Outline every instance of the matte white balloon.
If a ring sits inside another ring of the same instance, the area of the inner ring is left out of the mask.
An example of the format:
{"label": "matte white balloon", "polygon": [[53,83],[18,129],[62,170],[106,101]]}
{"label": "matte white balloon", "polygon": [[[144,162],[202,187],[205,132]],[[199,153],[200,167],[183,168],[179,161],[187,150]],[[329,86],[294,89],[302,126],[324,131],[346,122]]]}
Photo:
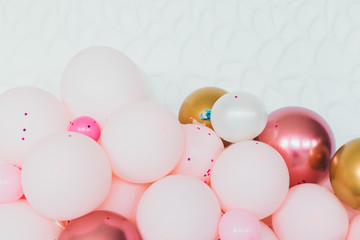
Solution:
{"label": "matte white balloon", "polygon": [[70,118],[64,107],[59,100],[49,93],[41,89],[34,87],[18,87],[7,91],[0,96],[0,112],[1,116],[0,121],[0,159],[7,162],[21,167],[25,157],[31,148],[43,138],[57,132],[66,131],[69,125]]}
{"label": "matte white balloon", "polygon": [[30,206],[26,200],[19,200],[12,203],[0,204],[0,239],[5,240],[52,240],[57,239],[58,235],[62,229],[56,224],[56,221],[46,218],[42,216],[38,213]]}
{"label": "matte white balloon", "polygon": [[142,101],[137,103],[129,104],[118,110],[106,123],[101,135],[100,141],[111,162],[113,171],[119,177],[129,182],[138,183],[146,183],[154,181],[166,175],[175,168],[184,150],[184,134],[181,125],[175,115],[161,105],[146,101]]}
{"label": "matte white balloon", "polygon": [[230,146],[221,153],[213,166],[211,178],[211,186],[218,197],[222,208],[225,212],[232,209],[245,209],[255,214],[260,220],[270,215],[278,209],[284,200],[288,191],[289,185],[289,175],[287,167],[281,155],[274,149],[270,146],[264,143],[255,141],[243,141]]}
{"label": "matte white balloon", "polygon": [[137,66],[123,53],[113,48],[96,46],[88,48],[80,52],[71,59],[64,71],[61,84],[61,98],[71,113],[73,118],[84,116],[92,117],[102,125],[112,112],[121,106],[133,102],[145,99],[145,88],[143,80],[143,76]]}
{"label": "matte white balloon", "polygon": [[244,140],[251,140],[260,134],[265,128],[267,121],[267,114],[265,106],[259,98],[247,92],[231,92],[222,96],[216,101],[211,110],[211,123],[216,133],[225,140],[231,142],[238,142]]}
{"label": "matte white balloon", "polygon": [[143,239],[150,240],[168,239],[175,240],[193,239],[210,240],[214,240],[217,235],[217,226],[221,216],[220,207],[217,198],[208,186],[200,180],[194,177],[186,175],[170,175],[159,180],[151,185],[145,192],[141,198],[138,206],[137,215],[137,223]]}
{"label": "matte white balloon", "polygon": [[111,181],[111,167],[105,153],[95,141],[83,134],[71,132],[64,132],[49,136],[36,145],[30,152],[24,162],[22,170],[22,184],[25,195],[31,206],[41,214],[51,219],[64,220],[74,219],[95,210],[104,200],[109,192]]}
{"label": "matte white balloon", "polygon": [[307,183],[295,186],[290,189],[285,201],[279,210],[273,214],[273,228],[279,239],[304,240],[320,240],[318,239],[334,240],[345,239],[348,229],[348,217],[345,209],[335,195],[325,188],[319,185]]}

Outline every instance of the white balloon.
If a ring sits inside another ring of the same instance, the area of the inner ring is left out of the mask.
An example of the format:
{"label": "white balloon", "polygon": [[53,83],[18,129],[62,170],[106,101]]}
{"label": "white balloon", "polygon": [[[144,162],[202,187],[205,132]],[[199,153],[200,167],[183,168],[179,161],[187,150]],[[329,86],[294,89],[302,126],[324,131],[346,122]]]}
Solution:
{"label": "white balloon", "polygon": [[0,159],[7,162],[21,167],[25,157],[31,148],[43,138],[57,132],[62,132],[67,130],[69,126],[70,118],[65,108],[58,99],[49,93],[41,89],[34,87],[18,87],[7,91],[0,96],[0,112],[1,116],[0,121]]}
{"label": "white balloon", "polygon": [[92,139],[82,134],[73,132],[64,132],[52,135],[44,139],[35,146],[29,153],[24,162],[21,175],[24,194],[32,207],[41,214],[49,218],[59,220],[70,220],[79,217],[96,209],[105,199],[110,190],[111,182],[111,167],[105,153],[99,145]]}
{"label": "white balloon", "polygon": [[62,229],[56,224],[56,221],[46,218],[42,216],[38,213],[30,206],[26,200],[19,200],[12,203],[0,204],[0,239],[5,240],[39,240],[41,239],[46,240],[50,240],[57,239],[58,235]]}
{"label": "white balloon", "polygon": [[150,240],[163,240],[167,239],[176,240],[194,239],[209,240],[214,240],[217,235],[217,226],[220,219],[220,207],[216,196],[206,184],[200,180],[194,177],[186,175],[170,175],[159,180],[150,186],[145,192],[141,198],[139,203],[136,217],[138,226],[143,239]]}
{"label": "white balloon", "polygon": [[250,140],[256,137],[264,130],[267,122],[267,113],[264,105],[260,99],[254,95],[246,92],[230,92],[220,97],[213,106],[211,112],[211,123],[216,133],[225,140],[231,142],[238,142],[244,140]]}
{"label": "white balloon", "polygon": [[72,58],[66,67],[62,77],[61,88],[61,97],[66,106],[74,118],[81,116],[88,116],[93,118],[102,126],[104,122],[114,110],[128,103],[145,99],[145,87],[143,81],[143,77],[137,66],[123,53],[113,48],[96,46],[86,49],[80,52]]}

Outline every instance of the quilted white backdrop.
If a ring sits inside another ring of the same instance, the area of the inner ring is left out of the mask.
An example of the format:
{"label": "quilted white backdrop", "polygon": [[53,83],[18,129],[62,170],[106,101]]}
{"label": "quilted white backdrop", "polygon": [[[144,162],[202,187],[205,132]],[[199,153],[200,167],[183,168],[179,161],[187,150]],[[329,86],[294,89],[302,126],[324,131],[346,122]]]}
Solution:
{"label": "quilted white backdrop", "polygon": [[0,93],[12,87],[23,85],[34,85],[49,91],[59,97],[59,85],[63,69],[71,57],[79,51],[90,46],[103,45],[112,47],[124,52],[138,64],[147,76],[147,85],[149,98],[163,104],[176,114],[184,98],[195,89],[207,86],[216,86],[229,90],[244,90],[259,96],[264,102],[269,112],[281,107],[295,105],[307,107],[319,113],[328,121],[334,132],[338,148],[344,143],[360,135],[360,1],[356,0],[183,0],[85,0],[81,1],[41,0],[0,0]]}

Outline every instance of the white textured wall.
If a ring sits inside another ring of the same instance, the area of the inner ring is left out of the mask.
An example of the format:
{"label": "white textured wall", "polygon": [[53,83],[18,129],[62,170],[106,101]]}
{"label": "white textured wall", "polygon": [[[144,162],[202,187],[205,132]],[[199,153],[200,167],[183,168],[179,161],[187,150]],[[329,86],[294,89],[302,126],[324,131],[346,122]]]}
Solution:
{"label": "white textured wall", "polygon": [[148,77],[149,98],[165,105],[176,114],[183,100],[189,93],[198,88],[211,85],[221,87],[229,91],[238,89],[248,91],[262,98],[269,112],[284,106],[295,105],[307,107],[319,113],[328,121],[334,132],[338,147],[350,139],[360,136],[360,1],[356,0],[183,0],[85,0],[81,1],[41,0],[0,0],[0,92],[19,85],[32,85],[40,87],[59,96],[59,84],[64,67],[69,59],[80,50],[95,45],[104,45],[116,48],[124,52],[142,68]]}

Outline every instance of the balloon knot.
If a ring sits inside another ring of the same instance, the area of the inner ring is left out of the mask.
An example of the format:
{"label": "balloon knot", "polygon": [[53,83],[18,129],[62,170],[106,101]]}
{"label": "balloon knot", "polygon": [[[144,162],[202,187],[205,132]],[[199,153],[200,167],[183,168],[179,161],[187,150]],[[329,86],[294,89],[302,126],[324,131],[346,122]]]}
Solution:
{"label": "balloon knot", "polygon": [[211,120],[211,110],[210,109],[206,109],[205,114],[205,115],[204,117],[204,112],[199,114],[199,115],[201,118],[201,120]]}

